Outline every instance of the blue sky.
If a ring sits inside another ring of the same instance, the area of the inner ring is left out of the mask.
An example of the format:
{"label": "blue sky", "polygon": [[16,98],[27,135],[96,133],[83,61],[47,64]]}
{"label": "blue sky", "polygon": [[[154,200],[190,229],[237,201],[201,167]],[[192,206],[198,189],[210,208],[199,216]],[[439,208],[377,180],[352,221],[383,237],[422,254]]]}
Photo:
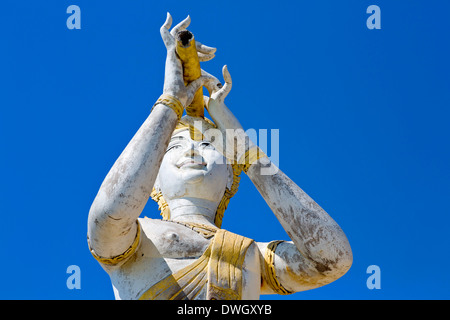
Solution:
{"label": "blue sky", "polygon": [[[190,15],[192,19],[190,29],[201,43],[218,47],[215,59],[201,66],[221,79],[221,68],[226,63],[233,78],[233,88],[226,102],[245,128],[279,130],[279,167],[326,210],[341,226],[349,239],[354,255],[353,266],[343,278],[322,288],[281,297],[285,299],[450,299],[450,290],[448,225],[450,221],[447,203],[449,196],[450,133],[448,128],[450,100],[450,53],[448,15],[450,4],[444,1],[175,1],[3,1],[0,16],[1,43],[0,58],[0,135],[2,179],[0,186],[0,246],[3,257],[0,269],[2,277],[0,299],[114,299],[109,278],[89,253],[86,241],[87,219],[89,208],[107,172],[148,114],[152,105],[162,92],[165,50],[158,31],[170,11],[175,23]],[[289,239],[249,179],[243,174],[239,192],[231,201],[222,227],[260,241]],[[66,8],[73,3],[81,8],[81,30],[68,30]],[[373,3],[381,8],[381,30],[368,30],[366,8]],[[68,290],[66,268],[75,264],[81,269],[81,289]],[[366,269],[372,265],[380,266],[381,289],[368,290]],[[158,218],[157,206],[150,200],[142,215]],[[262,299],[275,299],[279,296],[263,296]]]}

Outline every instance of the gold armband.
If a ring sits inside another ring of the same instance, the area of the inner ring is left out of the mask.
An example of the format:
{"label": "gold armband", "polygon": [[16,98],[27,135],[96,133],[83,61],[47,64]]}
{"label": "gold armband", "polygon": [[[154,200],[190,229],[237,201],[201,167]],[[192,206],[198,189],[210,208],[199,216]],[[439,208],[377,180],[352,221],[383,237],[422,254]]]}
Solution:
{"label": "gold armband", "polygon": [[140,237],[141,229],[140,224],[137,220],[137,229],[136,236],[131,246],[123,253],[114,257],[110,258],[104,258],[97,255],[91,247],[88,239],[89,248],[91,253],[96,260],[103,264],[109,265],[113,265],[117,264],[122,261],[123,261],[135,253],[140,241]]}
{"label": "gold armband", "polygon": [[241,158],[240,162],[238,163],[243,165],[243,170],[246,174],[252,164],[253,164],[260,159],[264,157],[266,157],[266,155],[259,147],[255,146],[249,148]]}
{"label": "gold armband", "polygon": [[278,294],[283,295],[287,295],[293,293],[282,286],[280,282],[278,281],[274,264],[275,255],[275,251],[277,247],[280,243],[285,241],[279,240],[273,241],[268,244],[266,248],[264,256],[265,270],[265,274],[266,280],[271,289]]}
{"label": "gold armband", "polygon": [[184,108],[181,102],[175,97],[171,95],[167,94],[162,94],[159,98],[154,105],[152,109],[158,104],[163,104],[168,107],[172,109],[176,114],[179,120],[181,119]]}

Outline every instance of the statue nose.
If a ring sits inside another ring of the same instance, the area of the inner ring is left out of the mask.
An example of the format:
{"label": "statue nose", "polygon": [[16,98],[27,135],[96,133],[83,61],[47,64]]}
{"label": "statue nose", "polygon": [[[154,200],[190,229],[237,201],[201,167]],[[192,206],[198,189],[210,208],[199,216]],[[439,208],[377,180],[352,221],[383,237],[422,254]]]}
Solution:
{"label": "statue nose", "polygon": [[184,155],[188,157],[192,157],[194,156],[199,155],[199,151],[196,149],[194,144],[192,144],[194,143],[190,144],[188,148],[186,148],[184,152],[186,154]]}

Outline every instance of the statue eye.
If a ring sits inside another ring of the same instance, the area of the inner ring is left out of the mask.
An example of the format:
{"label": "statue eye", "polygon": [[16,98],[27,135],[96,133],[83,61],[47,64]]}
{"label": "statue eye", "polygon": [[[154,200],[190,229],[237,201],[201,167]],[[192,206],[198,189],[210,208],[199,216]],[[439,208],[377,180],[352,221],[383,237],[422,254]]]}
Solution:
{"label": "statue eye", "polygon": [[212,147],[213,147],[211,143],[209,142],[201,142],[199,146],[203,148]]}
{"label": "statue eye", "polygon": [[175,144],[170,146],[169,146],[167,150],[166,149],[166,153],[170,151],[181,147],[181,145],[179,144]]}

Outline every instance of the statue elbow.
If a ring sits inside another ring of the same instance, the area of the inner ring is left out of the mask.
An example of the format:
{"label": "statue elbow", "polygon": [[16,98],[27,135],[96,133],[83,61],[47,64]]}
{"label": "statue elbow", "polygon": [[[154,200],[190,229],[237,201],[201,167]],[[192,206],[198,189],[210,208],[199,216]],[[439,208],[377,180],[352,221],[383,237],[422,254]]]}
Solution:
{"label": "statue elbow", "polygon": [[341,251],[338,253],[338,257],[333,261],[334,262],[329,264],[329,271],[331,275],[332,281],[333,281],[345,275],[350,269],[352,265],[353,261],[353,257],[352,252],[350,248],[346,250]]}
{"label": "statue elbow", "polygon": [[341,241],[337,241],[332,251],[335,253],[331,256],[334,256],[333,262],[330,267],[335,275],[336,279],[341,277],[347,273],[350,269],[352,265],[353,261],[353,256],[351,247],[348,240],[345,235],[340,238]]}
{"label": "statue elbow", "polygon": [[353,261],[353,257],[351,249],[347,249],[345,250],[339,250],[336,254],[334,258],[327,257],[329,258],[316,259],[314,262],[315,268],[318,273],[325,283],[330,283],[340,278],[346,274],[350,269],[352,265]]}
{"label": "statue elbow", "polygon": [[341,277],[347,273],[350,269],[352,265],[353,261],[353,256],[351,250],[350,250],[344,254],[343,255],[343,256],[339,258],[336,268],[337,274],[338,272],[339,277]]}

